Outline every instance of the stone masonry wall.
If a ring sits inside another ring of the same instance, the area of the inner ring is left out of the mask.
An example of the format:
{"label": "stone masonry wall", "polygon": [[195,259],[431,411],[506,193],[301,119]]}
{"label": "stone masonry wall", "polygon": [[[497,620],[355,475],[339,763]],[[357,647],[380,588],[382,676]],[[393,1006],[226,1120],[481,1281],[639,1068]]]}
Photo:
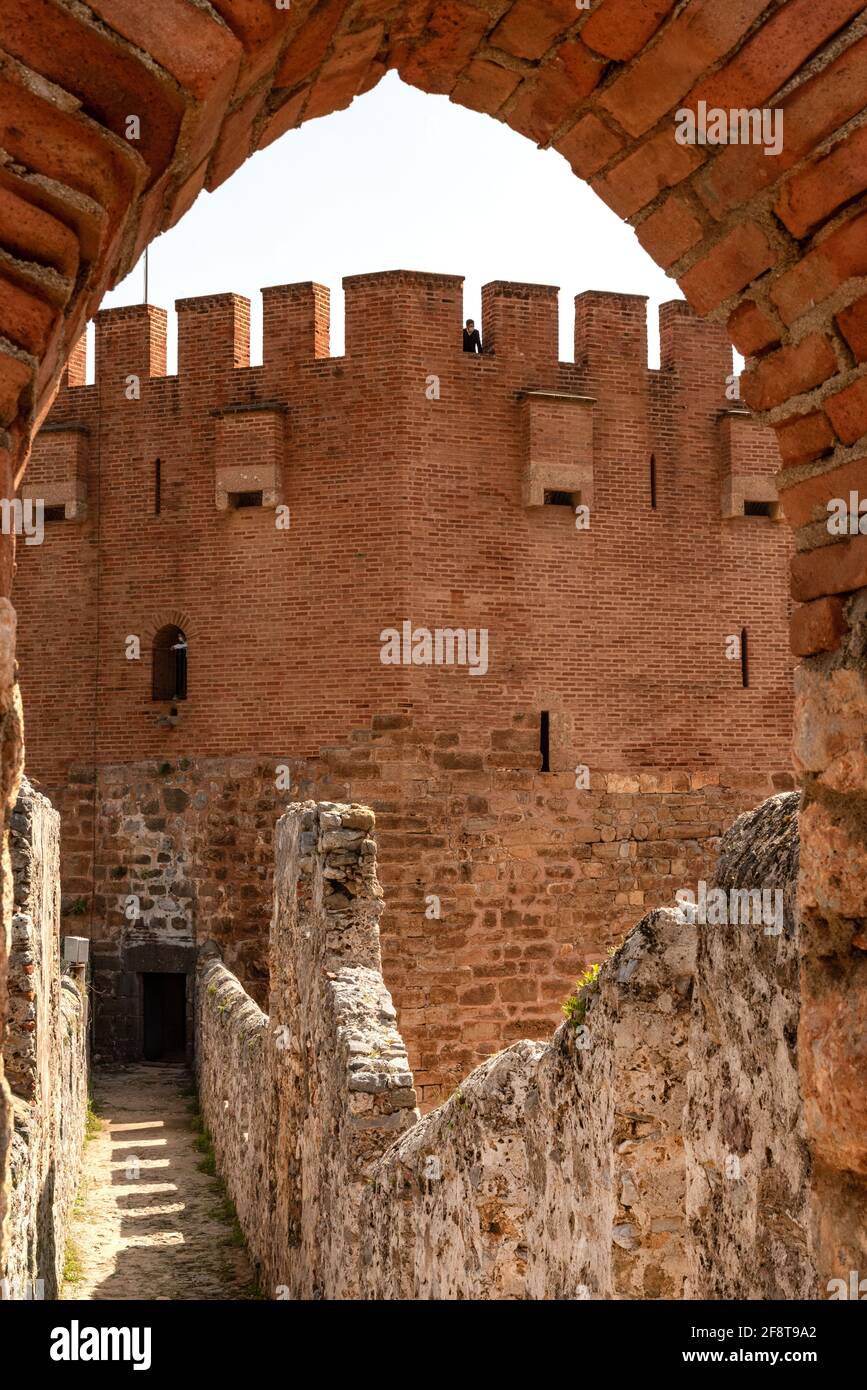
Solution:
{"label": "stone masonry wall", "polygon": [[[357,1222],[361,1190],[371,1166],[398,1133],[419,1117],[405,1047],[395,1025],[396,1014],[382,978],[378,926],[383,904],[376,873],[372,811],[358,806],[305,803],[290,808],[277,826],[275,902],[271,941],[271,1013],[268,1021],[245,1006],[217,963],[206,964],[198,996],[200,1027],[197,1055],[201,1104],[229,1190],[240,1212],[256,1210],[251,1246],[266,1288],[286,1290],[291,1297],[356,1297],[361,1293]],[[264,1175],[256,1163],[231,1164],[231,1156],[240,1152],[236,1136],[237,1114],[226,1088],[232,1084],[232,1031],[240,1027],[259,1056],[261,1080],[243,1099],[242,1123],[259,1104],[268,1120]],[[213,1017],[225,1003],[226,1028],[218,1031]],[[223,1039],[216,1055],[208,1050],[208,1038]]]}
{"label": "stone masonry wall", "polygon": [[[319,759],[267,758],[187,759],[100,768],[97,779],[85,768],[51,794],[63,816],[64,910],[71,915],[82,906],[93,941],[97,1052],[120,1059],[134,1055],[140,1031],[135,970],[192,968],[193,946],[213,938],[225,962],[261,1007],[267,1007],[268,925],[273,890],[274,823],[289,799],[310,797],[370,804],[376,813],[379,869],[387,900],[381,926],[383,970],[410,1054],[422,1108],[438,1103],[476,1064],[516,1039],[547,1034],[560,1018],[560,1004],[577,976],[619,941],[644,909],[672,899],[677,888],[710,873],[719,835],[736,816],[779,787],[791,785],[791,776],[711,767],[698,772],[652,769],[630,773],[591,769],[586,790],[567,772],[540,773],[533,764],[534,718],[523,715],[502,729],[444,734],[396,713],[378,717],[343,746],[324,749]],[[138,895],[140,912],[131,920],[125,912],[130,895]],[[276,786],[280,767],[288,769],[289,791]],[[179,961],[158,962],[167,951]]]}
{"label": "stone masonry wall", "polygon": [[687,1213],[690,1235],[689,1297],[744,1299],[748,1298],[789,1299],[815,1296],[813,1264],[807,1234],[811,1168],[805,1135],[796,1046],[800,1007],[797,901],[799,794],[789,793],[775,797],[739,819],[724,837],[714,883],[727,891],[760,888],[783,892],[783,928],[735,924],[697,927],[697,974],[690,1044],[691,1063],[685,1129],[688,1176]]}
{"label": "stone masonry wall", "polygon": [[270,1073],[268,1059],[268,1019],[222,962],[212,944],[203,947],[197,981],[197,1077],[201,1110],[214,1139],[219,1167],[234,1202],[252,1262],[259,1272],[265,1267],[274,1238],[273,1219]]}
{"label": "stone masonry wall", "polygon": [[683,1296],[685,1265],[683,1209],[685,1185],[680,1118],[685,1093],[686,1051],[694,945],[671,913],[655,912],[636,926],[582,997],[580,1022],[563,1022],[549,1043],[518,1042],[474,1071],[447,1102],[406,1133],[373,1169],[374,1185],[365,1192],[361,1218],[366,1240],[363,1256],[370,1296],[378,1298],[675,1298]]}
{"label": "stone masonry wall", "polygon": [[[72,8],[5,0],[1,39],[7,51],[0,94],[9,162],[4,168],[4,287],[0,329],[0,471],[4,495],[10,498],[67,360],[73,384],[83,383],[83,355],[75,346],[107,288],[127,275],[150,240],[183,217],[202,188],[216,189],[251,154],[306,121],[348,106],[394,67],[404,80],[487,114],[566,158],[678,282],[696,311],[721,323],[748,360],[742,395],[776,429],[782,452],[784,510],[799,534],[792,570],[793,649],[806,660],[797,738],[822,738],[830,666],[822,654],[847,646],[846,662],[864,686],[864,649],[851,622],[867,580],[866,537],[829,537],[822,520],[827,501],[864,487],[867,470],[867,346],[865,340],[864,76],[867,69],[867,23],[862,0],[750,2],[726,8],[701,0],[636,7],[605,0],[583,11],[572,5],[368,3],[245,4],[121,6],[106,0]],[[808,766],[803,838],[802,968],[811,1006],[803,1012],[802,1077],[811,1150],[828,1181],[813,1223],[823,1234],[823,1268],[856,1267],[863,1245],[867,1140],[861,1019],[865,994],[864,777],[837,790]],[[785,148],[680,146],[677,113],[709,98],[772,110],[785,120]],[[0,537],[0,594],[3,598],[0,785],[9,808],[21,766],[21,742],[14,702],[14,616],[8,603],[14,548],[12,535]],[[292,360],[304,338],[321,354],[322,315],[282,294],[287,307],[275,369]],[[245,360],[229,331],[214,369],[196,374],[209,391]],[[514,338],[522,306],[503,304],[493,337]],[[134,145],[123,138],[130,110],[147,110],[145,137]],[[1,1092],[0,1161],[7,1136],[5,1087]],[[134,364],[117,359],[115,386],[132,366],[143,371],[141,352]],[[388,322],[370,321],[389,351]],[[11,899],[4,884],[4,954]]]}
{"label": "stone masonry wall", "polygon": [[0,1296],[14,1299],[32,1297],[41,1280],[40,1297],[57,1298],[62,1271],[68,1218],[78,1185],[87,1106],[86,1002],[76,982],[60,973],[59,928],[59,814],[24,781],[11,821],[10,838],[15,896],[9,971],[9,1017],[3,1042],[4,1065],[12,1094],[14,1125],[10,1158],[11,1185],[8,1225],[8,1253]]}
{"label": "stone masonry wall", "polygon": [[[671,909],[649,912],[571,1002],[570,1015],[548,1042],[520,1041],[485,1061],[433,1112],[417,1120],[413,1082],[378,966],[377,925],[382,908],[371,839],[374,818],[364,807],[308,803],[288,809],[278,828],[271,1018],[264,1017],[211,950],[200,962],[198,1062],[203,1113],[213,1133],[219,1162],[269,1296],[344,1298],[679,1298],[689,1296],[700,1269],[708,1297],[722,1297],[729,1266],[707,1273],[707,1241],[695,1209],[700,1172],[719,1145],[717,1111],[732,1112],[734,1050],[719,1063],[703,1041],[702,1020],[742,970],[738,954],[695,960],[702,933]],[[792,978],[772,963],[765,976],[761,1028],[737,1057],[741,1124],[760,1136],[768,1085],[785,1080],[768,1174],[717,1216],[721,1249],[746,1252],[738,1297],[761,1297],[774,1286],[791,1296],[810,1287],[809,1255],[797,1220],[807,1196],[798,1100],[791,1083]],[[772,799],[753,817],[762,849],[750,863],[742,858],[742,823],[723,840],[722,875],[747,884],[755,874],[783,887],[791,911],[794,869],[792,800]],[[793,1188],[787,1201],[771,1180],[778,1164]],[[759,961],[748,977],[751,994],[760,998]]]}
{"label": "stone masonry wall", "polygon": [[865,1102],[867,1067],[867,722],[867,592],[847,602],[850,629],[837,649],[797,668],[794,764],[803,782],[799,900],[802,1004],[798,1043],[807,1132],[813,1156],[813,1220],[824,1250],[824,1275],[846,1280],[851,1270],[867,1271],[867,1108]]}

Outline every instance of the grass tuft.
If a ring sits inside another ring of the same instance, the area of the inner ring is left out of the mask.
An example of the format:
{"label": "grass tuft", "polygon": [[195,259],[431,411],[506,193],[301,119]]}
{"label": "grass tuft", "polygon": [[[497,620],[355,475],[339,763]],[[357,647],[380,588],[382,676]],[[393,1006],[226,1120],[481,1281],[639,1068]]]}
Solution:
{"label": "grass tuft", "polygon": [[567,997],[562,1006],[562,1011],[568,1022],[577,1028],[583,1024],[586,1012],[588,993],[598,977],[601,967],[600,962],[590,965],[576,983],[575,990]]}

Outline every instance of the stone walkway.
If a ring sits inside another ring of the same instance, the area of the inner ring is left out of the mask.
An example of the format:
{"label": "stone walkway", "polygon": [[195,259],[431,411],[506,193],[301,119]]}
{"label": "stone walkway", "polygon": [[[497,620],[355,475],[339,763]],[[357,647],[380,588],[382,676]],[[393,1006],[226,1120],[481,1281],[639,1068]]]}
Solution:
{"label": "stone walkway", "polygon": [[252,1273],[245,1252],[232,1242],[233,1229],[215,1179],[199,1169],[205,1155],[197,1150],[190,1106],[194,1103],[190,1073],[184,1066],[139,1065],[96,1069],[93,1080],[95,1108],[100,1118],[99,1132],[86,1144],[83,1182],[71,1228],[73,1263],[78,1266],[75,1282],[66,1282],[61,1296],[68,1300],[234,1300],[252,1297]]}

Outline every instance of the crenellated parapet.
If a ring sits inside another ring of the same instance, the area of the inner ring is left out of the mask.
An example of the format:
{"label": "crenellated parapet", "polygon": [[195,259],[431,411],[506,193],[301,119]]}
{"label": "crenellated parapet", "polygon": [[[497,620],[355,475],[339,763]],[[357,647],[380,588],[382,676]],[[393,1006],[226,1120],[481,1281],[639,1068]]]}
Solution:
{"label": "crenellated parapet", "polygon": [[[345,278],[345,352],[340,358],[330,356],[330,294],[316,282],[269,286],[262,290],[263,349],[261,366],[250,366],[250,301],[233,293],[177,300],[178,366],[175,375],[166,375],[167,311],[147,304],[102,311],[96,317],[96,368],[94,384],[85,386],[83,341],[75,351],[49,425],[37,439],[28,487],[32,496],[45,485],[60,487],[67,520],[86,515],[88,456],[80,438],[61,446],[51,433],[85,425],[93,432],[110,420],[109,447],[119,435],[145,441],[168,417],[185,419],[195,434],[206,438],[214,461],[213,497],[217,510],[227,510],[239,495],[267,507],[277,507],[287,492],[286,461],[316,413],[338,409],[346,419],[349,458],[360,427],[371,439],[394,440],[396,427],[406,429],[408,455],[435,429],[462,431],[470,418],[507,407],[507,428],[521,444],[523,506],[540,508],[553,498],[591,506],[600,466],[623,428],[629,443],[619,478],[625,500],[654,490],[645,476],[671,453],[696,458],[721,519],[778,515],[773,475],[779,462],[773,436],[742,409],[725,329],[699,319],[683,299],[663,304],[659,311],[660,367],[649,368],[646,296],[586,290],[575,298],[574,362],[560,362],[557,287],[492,280],[482,288],[481,357],[462,352],[463,278],[397,269]],[[665,497],[686,484],[668,460]]]}
{"label": "crenellated parapet", "polygon": [[[376,357],[462,356],[463,277],[403,270],[345,276],[345,359]],[[481,333],[485,358],[554,369],[571,365],[560,361],[558,287],[493,280],[482,287]],[[587,290],[575,297],[575,370],[590,377],[618,370],[624,383],[633,385],[649,370],[646,296]],[[228,292],[176,300],[179,382],[188,387],[202,377],[250,367],[250,300]],[[263,366],[256,369],[262,380],[278,378],[282,370],[335,359],[330,357],[330,291],[313,281],[262,288]],[[166,377],[167,311],[151,304],[101,310],[96,317],[96,388],[107,389],[133,372],[147,379]],[[661,371],[675,374],[693,390],[705,381],[716,391],[731,372],[731,349],[723,330],[700,319],[682,299],[660,305]],[[63,395],[54,415],[69,403],[66,391],[84,386],[84,350],[80,341],[69,358]]]}

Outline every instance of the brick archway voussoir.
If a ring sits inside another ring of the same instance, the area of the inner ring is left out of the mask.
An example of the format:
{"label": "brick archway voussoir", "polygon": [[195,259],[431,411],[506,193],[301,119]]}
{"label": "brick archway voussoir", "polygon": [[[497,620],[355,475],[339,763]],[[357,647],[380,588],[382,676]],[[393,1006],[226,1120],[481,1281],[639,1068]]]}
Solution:
{"label": "brick archway voussoir", "polygon": [[[394,68],[406,82],[498,119],[542,147],[556,148],[617,215],[631,224],[645,250],[679,285],[697,312],[726,325],[732,343],[747,357],[742,399],[776,429],[781,451],[780,489],[785,513],[796,531],[792,641],[802,664],[795,755],[805,788],[803,900],[810,923],[804,954],[808,993],[818,979],[816,1016],[834,1033],[821,927],[834,921],[838,977],[864,992],[864,928],[840,931],[859,903],[839,888],[839,864],[855,862],[867,793],[867,759],[852,712],[865,697],[867,534],[828,531],[828,502],[867,494],[867,16],[861,0],[610,0],[290,0],[211,0],[207,7],[176,0],[4,0],[0,17],[0,468],[10,496],[61,376],[104,293],[128,272],[150,240],[179,221],[201,191],[218,187],[252,154],[301,124],[347,106]],[[867,1148],[864,1095],[833,1096],[810,1074],[811,1142],[826,1165],[843,1167]],[[680,142],[684,117],[714,110],[768,113],[767,139],[751,144]],[[12,537],[1,537],[0,578],[8,595],[12,572]],[[842,1149],[828,1135],[842,1113],[849,1128]],[[801,1019],[807,1049],[817,1039]],[[781,119],[781,142],[767,150]]]}
{"label": "brick archway voussoir", "polygon": [[[8,158],[0,167],[0,418],[9,451],[18,457],[50,402],[64,362],[107,288],[128,272],[149,240],[178,221],[201,190],[218,187],[251,153],[306,121],[347,106],[392,67],[411,84],[495,117],[542,146],[553,146],[636,233],[646,250],[677,281],[697,312],[725,322],[734,345],[751,360],[743,380],[744,401],[776,428],[781,446],[783,507],[800,528],[813,526],[824,504],[814,479],[827,474],[830,497],[842,477],[861,479],[867,447],[867,390],[864,342],[867,211],[857,201],[866,140],[862,96],[867,90],[867,19],[863,0],[832,0],[819,10],[805,0],[743,0],[722,12],[708,0],[594,1],[585,10],[566,0],[376,4],[369,0],[301,0],[284,9],[272,0],[217,0],[211,13],[177,0],[141,7],[124,0],[93,0],[90,16],[60,0],[9,0],[0,23],[0,103]],[[760,146],[678,144],[675,113],[710,106],[777,110],[785,122],[782,150],[769,157]],[[841,628],[840,585],[862,574],[845,542],[795,594],[809,594],[792,627],[796,649],[804,656],[837,644]]]}

